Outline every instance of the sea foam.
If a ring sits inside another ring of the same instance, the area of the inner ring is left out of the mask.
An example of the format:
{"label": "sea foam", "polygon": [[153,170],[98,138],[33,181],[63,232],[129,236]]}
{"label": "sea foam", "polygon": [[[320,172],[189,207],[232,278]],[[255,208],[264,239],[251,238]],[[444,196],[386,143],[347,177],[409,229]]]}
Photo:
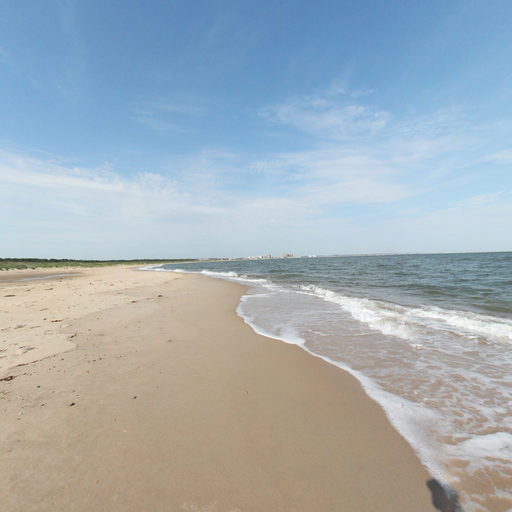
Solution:
{"label": "sea foam", "polygon": [[349,313],[353,318],[386,335],[396,336],[408,340],[425,334],[427,330],[437,329],[452,332],[459,335],[482,336],[490,342],[512,342],[512,321],[502,318],[465,311],[447,310],[434,306],[418,308],[414,307],[407,307],[376,300],[346,296],[336,292],[312,285],[301,285],[301,290],[305,293],[313,294],[325,300],[339,305],[341,309]]}

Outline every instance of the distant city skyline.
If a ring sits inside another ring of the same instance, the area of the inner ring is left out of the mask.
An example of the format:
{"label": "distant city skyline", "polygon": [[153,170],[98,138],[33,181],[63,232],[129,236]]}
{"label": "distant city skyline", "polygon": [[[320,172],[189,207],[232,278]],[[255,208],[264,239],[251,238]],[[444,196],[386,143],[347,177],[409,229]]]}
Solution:
{"label": "distant city skyline", "polygon": [[512,3],[505,1],[402,2],[348,1],[241,2],[236,0],[127,2],[71,0],[35,2],[6,0],[0,9],[0,214],[4,220],[0,232],[0,257],[24,257],[96,259],[233,257],[254,254],[356,254],[512,251],[512,75],[510,71]]}

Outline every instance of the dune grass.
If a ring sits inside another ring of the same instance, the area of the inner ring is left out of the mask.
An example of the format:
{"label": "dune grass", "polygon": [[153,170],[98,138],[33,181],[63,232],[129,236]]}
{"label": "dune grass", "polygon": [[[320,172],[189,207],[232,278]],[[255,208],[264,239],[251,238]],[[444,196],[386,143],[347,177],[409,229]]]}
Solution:
{"label": "dune grass", "polygon": [[63,259],[22,258],[0,258],[0,270],[7,270],[16,269],[21,270],[25,269],[48,268],[71,267],[95,267],[126,264],[131,265],[151,264],[172,263],[177,263],[191,261],[197,261],[192,259],[144,259],[122,260],[85,260]]}

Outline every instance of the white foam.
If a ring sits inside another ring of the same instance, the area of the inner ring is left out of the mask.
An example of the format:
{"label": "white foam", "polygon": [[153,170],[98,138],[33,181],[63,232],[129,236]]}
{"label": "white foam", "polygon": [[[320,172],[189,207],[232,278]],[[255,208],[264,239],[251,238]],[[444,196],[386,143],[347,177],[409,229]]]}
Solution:
{"label": "white foam", "polygon": [[512,434],[505,432],[497,432],[492,434],[475,436],[456,445],[452,450],[473,459],[480,460],[484,458],[491,459],[500,459],[504,461],[512,461]]}
{"label": "white foam", "polygon": [[433,306],[413,308],[371,299],[351,297],[312,285],[301,286],[302,292],[315,295],[327,301],[338,305],[355,319],[384,334],[398,337],[409,341],[422,335],[428,334],[428,331],[449,331],[455,334],[473,338],[484,336],[488,342],[512,342],[512,321],[488,315],[479,314],[465,311],[447,310]]}
{"label": "white foam", "polygon": [[313,294],[325,300],[339,305],[343,310],[347,312],[355,319],[386,335],[396,336],[405,339],[410,339],[413,334],[412,325],[408,325],[404,312],[402,307],[364,298],[349,297],[312,285],[307,286],[301,286],[303,292]]}
{"label": "white foam", "polygon": [[237,278],[240,276],[236,273],[231,271],[229,272],[215,272],[204,269],[199,272],[199,273],[210,276],[214,277],[229,278]]}
{"label": "white foam", "polygon": [[419,317],[427,319],[432,319],[445,324],[450,327],[454,327],[472,335],[480,335],[492,340],[499,340],[507,342],[512,342],[512,321],[491,316],[468,312],[449,310],[444,310],[438,307],[433,306],[431,307],[418,308],[411,310],[411,313]]}
{"label": "white foam", "polygon": [[254,294],[248,295],[244,295],[241,299],[236,311],[239,316],[258,334],[270,338],[285,342],[285,343],[297,345],[302,347],[306,341],[297,333],[297,331],[291,327],[278,328],[278,332],[271,332],[263,328],[256,323],[253,317],[244,311],[243,306],[250,298],[259,297],[270,295],[265,293],[260,293]]}
{"label": "white foam", "polygon": [[[494,475],[499,475],[502,479],[510,480],[511,473],[510,468],[510,464],[512,460],[512,434],[508,432],[500,431],[491,434],[481,435],[475,435],[468,439],[451,446],[447,447],[447,453],[455,460],[465,460],[465,464],[463,472],[459,472],[458,477],[463,478],[469,475],[486,475],[491,481]],[[510,488],[503,488],[495,487],[488,495],[503,501],[512,503],[512,490]],[[466,499],[468,506],[468,511],[483,510],[473,505],[480,500],[481,496],[473,495],[470,490]]]}
{"label": "white foam", "polygon": [[191,273],[199,273],[208,276],[241,283],[242,284],[259,284],[271,288],[275,288],[276,286],[268,280],[260,278],[251,278],[244,274],[241,275],[237,273],[232,271],[226,272],[212,271],[204,269],[203,270]]}

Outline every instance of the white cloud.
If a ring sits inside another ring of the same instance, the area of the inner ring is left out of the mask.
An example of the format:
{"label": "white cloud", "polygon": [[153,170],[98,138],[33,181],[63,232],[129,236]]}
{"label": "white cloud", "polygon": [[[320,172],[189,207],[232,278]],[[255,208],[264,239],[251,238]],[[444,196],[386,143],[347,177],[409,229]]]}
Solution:
{"label": "white cloud", "polygon": [[505,150],[497,152],[488,157],[488,160],[496,162],[505,164],[512,163],[512,149],[510,150]]}
{"label": "white cloud", "polygon": [[[303,149],[250,154],[223,148],[209,147],[188,155],[171,155],[152,172],[129,174],[105,164],[96,168],[74,167],[55,160],[44,160],[10,152],[0,152],[0,211],[3,216],[16,219],[17,229],[2,237],[2,242],[16,248],[30,246],[34,233],[48,233],[48,246],[60,247],[54,255],[89,257],[140,257],[140,247],[151,246],[151,256],[162,256],[172,249],[172,256],[238,255],[288,251],[310,253],[420,251],[486,249],[477,240],[473,243],[467,237],[484,238],[489,248],[499,248],[506,225],[511,226],[510,192],[493,190],[485,181],[485,193],[478,193],[478,185],[494,165],[511,157],[508,150],[496,153],[488,150],[497,132],[471,127],[453,108],[417,118],[397,119],[381,109],[357,103],[356,96],[344,93],[345,102],[333,100],[341,93],[295,98],[265,110],[264,117],[288,130],[292,126],[315,135]],[[140,103],[141,122],[169,123],[204,114],[200,101]],[[65,252],[71,239],[78,253]],[[484,162],[485,172],[471,166]],[[495,224],[486,232],[484,219]],[[460,187],[470,182],[465,192]]]}
{"label": "white cloud", "polygon": [[[238,188],[234,180],[245,180],[257,165],[249,157],[219,149],[205,151],[195,159],[174,163],[174,171],[172,179],[160,173],[140,173],[130,176],[115,172],[108,166],[90,169],[74,167],[7,152],[0,152],[0,193],[5,209],[13,208],[40,219],[48,217],[68,227],[78,220],[96,224],[96,229],[101,230],[114,225],[121,226],[125,229],[134,224],[192,225],[197,226],[236,219],[250,230],[254,226],[296,225],[301,222],[309,222],[330,206],[343,203],[374,204],[395,201],[411,194],[407,187],[388,179],[389,171],[374,161],[358,157],[333,160],[330,154],[293,154],[277,156],[271,174],[275,174],[275,169],[281,166],[282,177],[268,179],[268,173],[263,176],[262,186],[255,190]],[[288,176],[289,167],[300,168],[296,176]],[[24,198],[17,206],[7,198]],[[285,184],[285,192],[272,184]]]}
{"label": "white cloud", "polygon": [[98,169],[94,173],[76,168],[65,168],[50,162],[43,162],[36,159],[1,152],[0,157],[0,182],[8,184],[57,190],[86,189],[98,191],[122,191],[123,185],[115,175],[110,175]]}
{"label": "white cloud", "polygon": [[414,195],[417,191],[415,187],[401,182],[404,176],[401,167],[385,159],[370,155],[357,148],[351,150],[335,147],[325,147],[320,149],[274,155],[272,159],[255,161],[250,165],[260,172],[274,177],[278,176],[282,181],[286,181],[291,195],[317,207],[338,204],[373,204],[394,202]]}
{"label": "white cloud", "polygon": [[50,211],[57,217],[63,215],[95,217],[105,223],[112,221],[123,223],[164,220],[172,222],[174,214],[178,216],[182,222],[184,214],[194,215],[215,213],[216,209],[204,205],[185,191],[179,189],[174,182],[161,175],[154,173],[139,173],[130,178],[110,170],[75,168],[5,152],[0,152],[0,181],[2,193],[16,195],[23,197],[32,196],[34,200],[31,207],[44,212],[46,205],[51,205]]}
{"label": "white cloud", "polygon": [[351,97],[349,101],[334,101],[330,96],[300,96],[276,105],[270,106],[261,111],[262,116],[274,122],[290,126],[306,132],[313,133],[324,138],[342,139],[357,136],[371,135],[381,130],[389,123],[391,116],[388,112],[355,102]]}
{"label": "white cloud", "polygon": [[486,205],[499,204],[499,203],[509,201],[512,205],[512,190],[506,191],[500,191],[491,193],[475,195],[458,202],[452,205],[451,208],[453,210],[466,210]]}
{"label": "white cloud", "polygon": [[358,178],[328,183],[323,185],[316,185],[304,187],[302,193],[309,201],[319,205],[340,204],[346,203],[359,204],[368,204],[388,203],[395,202],[410,197],[412,193],[409,187],[399,183],[393,183],[387,182],[373,178],[366,177],[364,178]]}

